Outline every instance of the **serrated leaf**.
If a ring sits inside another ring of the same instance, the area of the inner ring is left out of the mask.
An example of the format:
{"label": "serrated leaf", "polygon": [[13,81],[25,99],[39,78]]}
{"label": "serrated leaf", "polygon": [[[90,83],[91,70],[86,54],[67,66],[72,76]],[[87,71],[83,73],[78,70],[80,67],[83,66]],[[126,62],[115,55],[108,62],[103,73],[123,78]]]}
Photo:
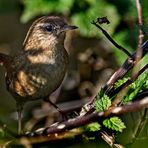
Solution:
{"label": "serrated leaf", "polygon": [[87,131],[96,132],[94,131],[99,131],[101,126],[100,125],[99,123],[95,122],[93,123],[91,123],[85,126],[85,130]]}
{"label": "serrated leaf", "polygon": [[114,85],[115,88],[117,88],[123,84],[129,79],[125,77],[126,78],[119,79]]}
{"label": "serrated leaf", "polygon": [[122,132],[123,130],[123,129],[127,128],[126,127],[124,123],[125,122],[121,122],[123,121],[118,117],[111,117],[110,119],[106,119],[103,121],[103,125],[108,128],[116,131]]}
{"label": "serrated leaf", "polygon": [[139,91],[140,93],[140,87],[136,89],[135,88],[132,92],[130,89],[131,92],[132,93],[128,94],[125,96],[123,101],[124,103],[128,103],[128,102],[133,100],[133,98],[135,98],[138,93]]}
{"label": "serrated leaf", "polygon": [[95,104],[96,111],[99,112],[107,110],[111,105],[111,101],[109,97],[108,96],[104,94],[103,97],[99,98],[101,97],[97,96]]}
{"label": "serrated leaf", "polygon": [[145,86],[144,85],[148,80],[148,73],[146,72],[144,73],[137,78],[139,79],[135,79],[137,80],[131,84],[130,87],[134,89],[141,87]]}
{"label": "serrated leaf", "polygon": [[142,91],[147,89],[148,87],[148,73],[146,72],[144,73],[137,78],[139,79],[135,79],[137,80],[133,82],[129,87],[129,89],[126,95],[123,100],[123,103],[128,103],[128,102],[133,100],[137,95],[138,93],[142,92]]}

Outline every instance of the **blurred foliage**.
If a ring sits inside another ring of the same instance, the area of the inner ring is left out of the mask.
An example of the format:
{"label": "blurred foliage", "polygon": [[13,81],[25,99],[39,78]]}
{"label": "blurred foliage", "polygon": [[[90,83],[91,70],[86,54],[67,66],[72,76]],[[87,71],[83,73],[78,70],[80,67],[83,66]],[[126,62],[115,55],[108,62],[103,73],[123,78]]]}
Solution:
{"label": "blurred foliage", "polygon": [[[92,21],[97,19],[97,17],[107,16],[109,20],[111,23],[108,25],[104,25],[104,29],[110,34],[114,35],[115,40],[120,44],[130,51],[135,50],[137,46],[138,34],[138,30],[139,28],[137,24],[136,26],[137,18],[137,11],[136,7],[135,0],[82,0],[84,1],[76,0],[22,0],[22,2],[24,6],[24,10],[21,19],[22,22],[26,22],[31,19],[39,15],[47,15],[51,13],[63,15],[67,17],[71,18],[71,22],[79,27],[79,33],[83,36],[89,37],[93,37],[97,36],[101,37],[101,33],[91,24]],[[145,24],[147,24],[148,20],[148,10],[147,12],[148,1],[146,0],[142,0],[144,1],[141,1],[143,12],[143,19]],[[121,64],[126,57],[126,55],[122,54],[121,56],[121,52],[115,49],[115,54],[117,57],[119,63]]]}
{"label": "blurred foliage", "polygon": [[8,0],[3,1],[5,0],[0,0],[0,14],[4,13],[8,13],[14,10],[14,8],[15,10],[17,6],[16,3],[13,2],[13,0],[7,1]]}
{"label": "blurred foliage", "polygon": [[87,125],[83,128],[85,128],[85,131],[92,132],[98,131],[102,128],[99,128],[102,126],[98,123],[96,122],[92,122],[94,123],[91,123]]}
{"label": "blurred foliage", "polygon": [[62,13],[68,13],[69,11],[72,7],[74,1],[72,0],[30,0],[32,1],[28,0],[23,0],[24,6],[25,4],[25,8],[22,18],[20,19],[24,22],[28,21],[28,20],[37,15],[46,14],[53,12]]}
{"label": "blurred foliage", "polygon": [[24,5],[25,7],[24,12],[21,18],[22,23],[23,22],[27,22],[30,19],[38,15],[45,14],[54,13],[58,13],[62,14],[66,16],[70,16],[72,23],[77,25],[80,29],[79,30],[81,34],[85,36],[90,37],[96,36],[96,28],[93,27],[90,22],[95,19],[99,16],[103,16],[104,14],[110,18],[114,15],[114,19],[112,19],[112,22],[109,29],[107,25],[106,27],[110,33],[114,33],[113,32],[118,23],[119,19],[119,18],[118,14],[114,5],[106,2],[107,1],[101,0],[99,2],[96,0],[85,0],[81,1],[77,0],[30,0],[23,0]]}

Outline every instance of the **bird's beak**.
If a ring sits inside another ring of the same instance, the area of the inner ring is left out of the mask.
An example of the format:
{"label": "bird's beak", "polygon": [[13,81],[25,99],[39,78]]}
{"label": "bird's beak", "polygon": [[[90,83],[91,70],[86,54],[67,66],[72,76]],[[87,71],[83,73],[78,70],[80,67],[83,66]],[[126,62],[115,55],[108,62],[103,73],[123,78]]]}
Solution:
{"label": "bird's beak", "polygon": [[66,24],[66,26],[65,24],[61,30],[62,31],[66,31],[75,29],[79,28],[77,26],[73,26],[69,25]]}

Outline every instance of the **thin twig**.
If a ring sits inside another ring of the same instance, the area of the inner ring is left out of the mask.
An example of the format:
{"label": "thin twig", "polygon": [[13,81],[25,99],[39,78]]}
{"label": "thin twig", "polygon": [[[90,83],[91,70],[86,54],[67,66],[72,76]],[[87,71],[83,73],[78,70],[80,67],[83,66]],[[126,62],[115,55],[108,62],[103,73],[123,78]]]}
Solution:
{"label": "thin twig", "polygon": [[103,28],[94,21],[91,23],[94,25],[102,31],[102,32],[112,44],[120,50],[124,52],[124,53],[130,57],[131,57],[131,55],[125,48],[120,45],[114,40],[112,38]]}

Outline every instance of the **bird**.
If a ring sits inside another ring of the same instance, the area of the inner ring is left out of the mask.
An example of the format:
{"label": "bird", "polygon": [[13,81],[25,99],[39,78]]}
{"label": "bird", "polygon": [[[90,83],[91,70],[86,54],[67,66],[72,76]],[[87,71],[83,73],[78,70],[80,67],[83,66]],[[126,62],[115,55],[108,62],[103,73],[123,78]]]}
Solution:
{"label": "bird", "polygon": [[34,21],[28,31],[23,43],[21,50],[15,56],[11,56],[0,53],[0,63],[4,65],[6,72],[5,80],[7,89],[16,101],[16,104],[18,116],[18,134],[22,134],[22,112],[25,102],[41,99],[48,102],[55,107],[58,108],[55,104],[50,101],[49,98],[50,94],[56,90],[60,85],[67,71],[68,63],[69,63],[68,54],[64,46],[64,42],[66,34],[66,31],[75,29],[79,28],[76,26],[70,25],[66,22],[64,18],[57,16],[42,16]]}

